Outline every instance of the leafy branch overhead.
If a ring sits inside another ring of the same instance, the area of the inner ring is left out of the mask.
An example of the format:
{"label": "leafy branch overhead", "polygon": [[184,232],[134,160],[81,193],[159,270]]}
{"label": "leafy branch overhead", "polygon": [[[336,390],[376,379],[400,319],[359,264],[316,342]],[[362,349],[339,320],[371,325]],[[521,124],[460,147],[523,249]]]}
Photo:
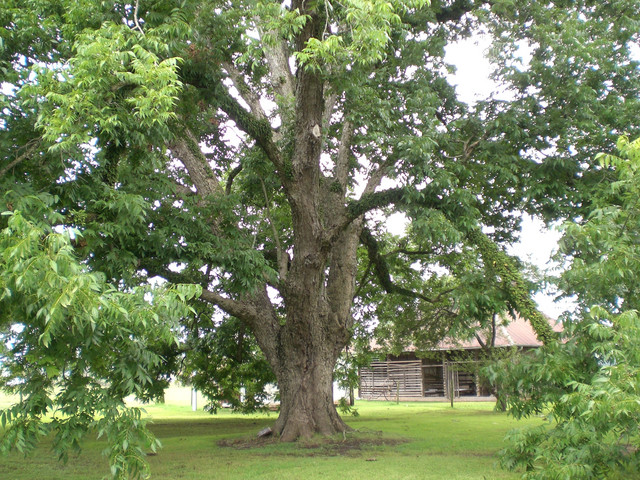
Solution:
{"label": "leafy branch overhead", "polygon": [[[141,288],[125,293],[106,283],[103,274],[89,272],[78,260],[74,252],[71,235],[78,239],[79,231],[58,233],[42,225],[35,225],[17,211],[9,214],[7,227],[0,234],[0,293],[0,303],[3,312],[2,337],[6,347],[1,356],[4,373],[14,381],[3,386],[11,392],[18,392],[28,400],[0,412],[0,420],[6,429],[0,448],[4,451],[14,448],[25,453],[32,451],[42,437],[55,433],[54,450],[65,462],[71,451],[79,449],[78,441],[93,429],[106,434],[111,443],[110,453],[114,475],[120,478],[147,471],[143,448],[156,448],[159,444],[147,430],[138,410],[125,407],[124,397],[152,398],[163,394],[158,379],[163,361],[162,352],[178,342],[178,317],[189,317],[192,311],[186,303],[200,294],[200,288],[192,285],[175,285],[168,288]],[[115,442],[123,435],[137,438],[129,445]],[[72,444],[66,440],[64,432],[71,427],[74,431]]]}

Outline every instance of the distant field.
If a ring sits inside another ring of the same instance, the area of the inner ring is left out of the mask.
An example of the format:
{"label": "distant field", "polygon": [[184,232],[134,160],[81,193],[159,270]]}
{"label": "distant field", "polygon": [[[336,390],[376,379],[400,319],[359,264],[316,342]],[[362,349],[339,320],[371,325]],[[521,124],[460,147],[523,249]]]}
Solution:
{"label": "distant field", "polygon": [[[516,479],[519,475],[497,470],[495,453],[501,448],[504,433],[519,424],[503,414],[494,413],[491,403],[457,403],[453,409],[446,403],[428,403],[356,402],[361,416],[347,418],[347,423],[357,431],[330,441],[317,439],[299,444],[283,444],[270,442],[256,446],[253,440],[257,431],[274,422],[277,414],[240,415],[225,411],[213,416],[201,411],[191,412],[189,388],[173,388],[167,393],[165,405],[150,405],[145,409],[154,421],[152,429],[164,444],[158,455],[149,457],[153,479],[163,480],[186,479],[198,480],[223,479],[304,479],[381,479],[388,480],[431,479]],[[63,465],[58,463],[45,443],[33,456],[26,458],[16,453],[0,458],[0,480],[100,480],[108,471],[107,461],[100,454],[105,444],[92,438],[85,441],[83,453]],[[0,406],[7,405],[7,398],[0,398]],[[527,423],[538,423],[543,420],[533,419]],[[205,404],[200,399],[199,407]]]}

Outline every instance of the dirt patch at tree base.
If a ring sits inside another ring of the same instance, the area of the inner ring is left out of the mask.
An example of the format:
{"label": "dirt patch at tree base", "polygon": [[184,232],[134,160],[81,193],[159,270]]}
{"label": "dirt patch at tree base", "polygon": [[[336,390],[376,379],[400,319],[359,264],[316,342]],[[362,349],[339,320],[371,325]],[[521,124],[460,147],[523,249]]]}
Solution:
{"label": "dirt patch at tree base", "polygon": [[369,450],[378,447],[388,447],[408,443],[410,439],[399,437],[384,437],[380,434],[376,434],[357,432],[350,432],[343,436],[324,437],[316,436],[309,440],[299,440],[293,444],[280,442],[279,437],[274,437],[227,439],[218,441],[217,446],[225,448],[231,448],[241,450],[259,448],[270,446],[282,445],[283,449],[281,452],[270,450],[268,455],[278,454],[282,455],[311,457],[318,456],[332,456],[353,455],[364,450]]}

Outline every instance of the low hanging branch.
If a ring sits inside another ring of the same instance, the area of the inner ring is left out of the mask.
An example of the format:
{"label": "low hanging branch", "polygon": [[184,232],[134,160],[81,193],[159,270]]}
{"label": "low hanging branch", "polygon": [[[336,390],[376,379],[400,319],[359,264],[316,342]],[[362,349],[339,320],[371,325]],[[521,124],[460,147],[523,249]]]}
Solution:
{"label": "low hanging branch", "polygon": [[487,271],[499,278],[502,285],[508,296],[510,302],[516,311],[530,322],[539,340],[546,344],[553,342],[556,336],[553,330],[532,299],[520,272],[513,263],[512,258],[504,252],[478,228],[471,230],[466,236],[479,250]]}
{"label": "low hanging branch", "polygon": [[[532,299],[519,270],[513,263],[512,258],[498,248],[478,227],[470,230],[467,234],[468,240],[479,249],[487,271],[499,278],[513,308],[530,322],[539,340],[546,344],[554,341],[556,337],[555,333]],[[433,301],[421,294],[393,284],[386,263],[381,255],[376,240],[368,229],[363,229],[360,239],[366,247],[376,275],[385,291],[389,293],[394,293],[431,302]],[[402,201],[403,193],[402,189],[392,189],[381,192],[377,192],[363,196],[359,201],[351,203],[347,208],[349,217],[354,218],[370,210]],[[428,200],[424,200],[425,207],[430,206]]]}

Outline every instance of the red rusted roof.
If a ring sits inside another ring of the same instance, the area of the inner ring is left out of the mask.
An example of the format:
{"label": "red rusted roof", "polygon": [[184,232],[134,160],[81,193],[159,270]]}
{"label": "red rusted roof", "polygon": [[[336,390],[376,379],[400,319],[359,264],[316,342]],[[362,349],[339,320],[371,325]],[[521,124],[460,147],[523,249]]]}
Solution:
{"label": "red rusted roof", "polygon": [[[502,314],[497,320],[495,344],[496,347],[506,347],[510,346],[523,347],[537,347],[542,346],[542,342],[538,340],[536,335],[530,323],[517,314],[515,318],[508,314]],[[444,350],[477,349],[482,348],[478,340],[474,338],[467,340],[460,340],[449,338],[446,338],[433,347],[427,350]],[[486,338],[491,334],[488,328],[477,331],[478,334],[485,344],[490,344],[490,339]],[[562,332],[562,325],[555,320],[547,318],[554,331],[558,332]],[[417,350],[414,345],[409,345],[403,350],[406,352],[414,352]],[[371,343],[372,351],[381,348],[374,339]]]}
{"label": "red rusted roof", "polygon": [[[515,319],[508,315],[502,315],[498,322],[496,329],[495,347],[502,347],[512,346],[525,347],[537,347],[542,346],[542,342],[538,340],[536,335],[530,323],[517,314]],[[480,342],[475,338],[465,341],[457,341],[453,339],[447,338],[438,344],[435,350],[476,349],[481,348]],[[485,338],[489,335],[488,329],[479,330],[478,334],[486,345],[490,343],[490,339]],[[558,332],[562,331],[562,325],[553,320],[548,319],[553,329]]]}

